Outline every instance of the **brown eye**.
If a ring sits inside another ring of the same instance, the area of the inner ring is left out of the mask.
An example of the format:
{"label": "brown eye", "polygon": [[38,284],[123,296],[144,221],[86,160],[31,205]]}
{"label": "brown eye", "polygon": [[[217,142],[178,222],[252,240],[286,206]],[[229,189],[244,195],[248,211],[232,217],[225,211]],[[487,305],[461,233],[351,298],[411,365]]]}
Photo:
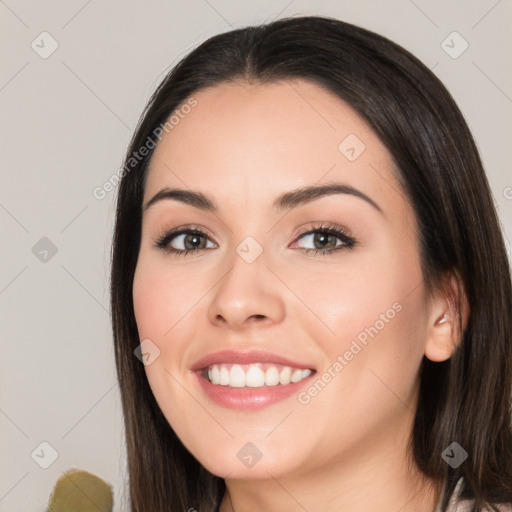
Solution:
{"label": "brown eye", "polygon": [[206,246],[205,238],[201,235],[194,233],[185,234],[179,235],[173,239],[173,243],[177,241],[183,236],[182,242],[184,243],[185,249],[189,250],[200,249],[207,247]]}
{"label": "brown eye", "polygon": [[340,250],[344,248],[352,249],[357,244],[354,238],[348,235],[341,229],[335,226],[329,225],[321,225],[319,226],[313,226],[303,233],[295,240],[305,240],[313,247],[298,247],[307,253],[311,252],[316,253],[327,254],[331,252]]}
{"label": "brown eye", "polygon": [[211,247],[207,245],[210,238],[203,232],[197,229],[186,229],[182,229],[168,232],[155,243],[157,247],[169,253],[180,254],[185,254],[194,252],[198,252]]}
{"label": "brown eye", "polygon": [[[339,238],[334,235],[323,232],[315,232],[308,234],[301,237],[303,240],[309,238],[311,243],[314,245],[313,249],[321,250],[328,249],[332,249],[336,247],[339,240]],[[339,244],[342,245],[342,243]]]}

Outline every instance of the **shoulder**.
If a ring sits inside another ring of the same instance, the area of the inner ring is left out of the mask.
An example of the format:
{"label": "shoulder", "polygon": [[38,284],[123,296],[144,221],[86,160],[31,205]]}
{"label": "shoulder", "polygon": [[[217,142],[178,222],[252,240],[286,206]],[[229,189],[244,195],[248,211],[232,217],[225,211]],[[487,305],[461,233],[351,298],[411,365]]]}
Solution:
{"label": "shoulder", "polygon": [[[474,504],[474,500],[461,500],[459,497],[463,483],[463,478],[461,477],[458,481],[455,488],[450,500],[447,512],[471,512],[472,508]],[[495,507],[501,512],[512,512],[512,505],[495,504]],[[481,512],[491,512],[491,509],[486,509]],[[435,510],[438,512],[439,508]]]}

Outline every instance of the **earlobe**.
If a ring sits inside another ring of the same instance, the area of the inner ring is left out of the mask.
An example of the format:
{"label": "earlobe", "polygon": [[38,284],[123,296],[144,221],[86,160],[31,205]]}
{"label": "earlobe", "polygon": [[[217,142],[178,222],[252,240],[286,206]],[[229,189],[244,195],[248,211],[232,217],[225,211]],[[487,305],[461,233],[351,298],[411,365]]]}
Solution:
{"label": "earlobe", "polygon": [[451,357],[456,347],[456,345],[453,340],[453,326],[446,312],[435,320],[434,325],[429,330],[429,332],[425,347],[425,356],[432,361],[437,362],[441,362],[446,360]]}
{"label": "earlobe", "polygon": [[425,356],[430,360],[434,362],[441,362],[447,360],[452,356],[461,340],[469,318],[469,305],[462,286],[453,274],[443,291],[434,300],[432,305],[424,351]]}

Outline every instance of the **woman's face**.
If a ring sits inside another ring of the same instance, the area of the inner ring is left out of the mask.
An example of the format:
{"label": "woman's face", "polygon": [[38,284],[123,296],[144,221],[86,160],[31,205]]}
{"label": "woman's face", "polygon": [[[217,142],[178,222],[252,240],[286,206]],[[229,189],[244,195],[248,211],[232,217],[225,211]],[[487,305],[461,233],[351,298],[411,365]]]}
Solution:
{"label": "woman's face", "polygon": [[[256,479],[301,474],[375,455],[404,439],[411,428],[416,401],[419,368],[425,349],[428,306],[421,274],[415,216],[396,179],[391,156],[367,124],[348,105],[326,90],[304,80],[277,82],[269,85],[223,84],[196,92],[194,108],[183,109],[154,151],[145,188],[144,206],[162,189],[185,191],[156,198],[143,212],[142,238],[133,287],[135,314],[146,362],[145,369],[151,389],[166,419],[190,452],[213,474],[236,479]],[[338,191],[321,192],[325,185],[338,185]]]}

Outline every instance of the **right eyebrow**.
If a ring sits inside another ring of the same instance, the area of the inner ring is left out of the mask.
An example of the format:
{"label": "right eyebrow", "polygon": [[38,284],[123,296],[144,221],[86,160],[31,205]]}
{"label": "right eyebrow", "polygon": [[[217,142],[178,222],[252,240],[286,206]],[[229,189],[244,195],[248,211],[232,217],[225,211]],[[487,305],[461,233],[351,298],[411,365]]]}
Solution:
{"label": "right eyebrow", "polygon": [[147,202],[143,208],[144,211],[157,202],[164,200],[176,200],[206,211],[217,212],[218,208],[212,200],[202,193],[183,189],[170,189],[166,187],[162,189],[158,192]]}

